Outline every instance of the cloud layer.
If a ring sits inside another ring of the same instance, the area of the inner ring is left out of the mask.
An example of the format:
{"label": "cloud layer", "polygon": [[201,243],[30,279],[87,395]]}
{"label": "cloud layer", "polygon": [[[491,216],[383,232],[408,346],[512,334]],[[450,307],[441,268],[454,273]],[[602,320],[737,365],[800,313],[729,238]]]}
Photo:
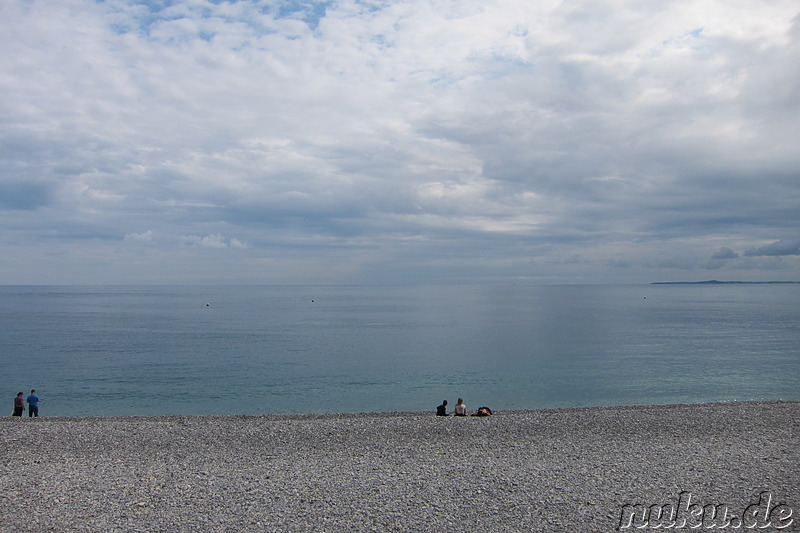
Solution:
{"label": "cloud layer", "polygon": [[0,5],[0,96],[0,218],[2,222],[0,283],[142,283],[165,282],[344,283],[421,282],[638,282],[719,278],[758,280],[800,278],[800,150],[800,24],[795,1],[610,1],[256,1],[8,0]]}

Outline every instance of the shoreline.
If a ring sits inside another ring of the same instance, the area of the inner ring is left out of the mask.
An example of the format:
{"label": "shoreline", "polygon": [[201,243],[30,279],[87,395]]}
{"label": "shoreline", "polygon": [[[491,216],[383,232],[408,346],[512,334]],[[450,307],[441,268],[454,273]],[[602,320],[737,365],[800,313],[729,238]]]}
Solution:
{"label": "shoreline", "polygon": [[[435,415],[435,408],[424,411],[369,411],[335,412],[281,413],[232,414],[151,414],[139,415],[135,414],[115,415],[59,415],[49,416],[45,414],[37,417],[42,420],[76,421],[97,419],[104,420],[201,419],[258,419],[279,420],[333,418],[343,418],[425,416]],[[640,404],[626,405],[603,405],[554,407],[531,409],[521,409],[493,410],[495,416],[523,415],[534,413],[551,413],[598,410],[644,410],[653,409],[755,404],[800,404],[800,400],[788,400],[780,399],[774,400],[760,399],[758,400],[733,400],[693,403]],[[20,419],[28,419],[27,406]]]}
{"label": "shoreline", "polygon": [[681,494],[689,494],[697,504],[727,504],[732,516],[741,515],[766,492],[773,508],[782,503],[794,510],[793,522],[782,531],[796,531],[800,526],[800,401],[765,401],[501,411],[491,417],[437,417],[431,412],[403,412],[279,415],[187,415],[95,417],[42,417],[26,423],[6,416],[0,421],[3,473],[0,478],[0,531],[540,531],[612,531],[619,528],[624,506],[677,504]]}

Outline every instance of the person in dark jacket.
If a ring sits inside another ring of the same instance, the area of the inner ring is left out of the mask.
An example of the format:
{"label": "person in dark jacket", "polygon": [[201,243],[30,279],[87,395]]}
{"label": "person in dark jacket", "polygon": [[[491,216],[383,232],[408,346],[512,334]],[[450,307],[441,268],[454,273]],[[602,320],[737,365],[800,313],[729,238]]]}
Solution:
{"label": "person in dark jacket", "polygon": [[24,404],[25,400],[24,399],[23,392],[19,392],[14,399],[14,403],[13,416],[17,416],[21,417],[23,413],[24,409]]}

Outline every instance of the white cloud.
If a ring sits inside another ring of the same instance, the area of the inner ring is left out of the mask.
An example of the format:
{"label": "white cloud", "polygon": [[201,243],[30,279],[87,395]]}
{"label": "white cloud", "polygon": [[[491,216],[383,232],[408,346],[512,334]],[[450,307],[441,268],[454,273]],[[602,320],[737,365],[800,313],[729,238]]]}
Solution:
{"label": "white cloud", "polygon": [[[475,278],[605,280],[681,276],[721,250],[750,250],[797,234],[797,156],[794,139],[800,136],[800,112],[793,89],[799,82],[800,39],[795,2],[687,0],[665,3],[624,1],[532,2],[509,0],[338,2],[321,9],[299,4],[293,14],[270,2],[182,0],[160,8],[129,0],[42,2],[10,0],[0,6],[0,157],[0,212],[6,256],[17,258],[0,280],[37,282],[21,274],[55,235],[78,262],[88,238],[164,245],[156,260],[165,265],[170,242],[197,248],[235,248],[254,265],[269,258],[277,279],[299,281],[320,260],[349,283],[382,273],[385,281],[445,272],[448,258],[459,257],[459,272],[470,280],[470,260]],[[750,268],[754,277],[775,275],[762,262],[719,256],[715,268]],[[800,275],[796,258],[784,255],[780,266],[789,278]],[[180,253],[164,279],[180,279]],[[263,269],[253,266],[241,279],[261,280]],[[487,253],[498,259],[491,270],[479,258]],[[655,260],[650,246],[675,261]],[[69,281],[69,272],[58,268],[60,279]]]}
{"label": "white cloud", "polygon": [[143,233],[129,233],[124,236],[124,240],[136,242],[149,243],[153,241],[154,234],[152,230],[149,230]]}
{"label": "white cloud", "polygon": [[229,239],[220,234],[209,234],[204,236],[194,235],[184,236],[182,239],[185,245],[202,247],[207,248],[226,248],[230,247],[237,248],[246,248],[246,244],[237,239]]}

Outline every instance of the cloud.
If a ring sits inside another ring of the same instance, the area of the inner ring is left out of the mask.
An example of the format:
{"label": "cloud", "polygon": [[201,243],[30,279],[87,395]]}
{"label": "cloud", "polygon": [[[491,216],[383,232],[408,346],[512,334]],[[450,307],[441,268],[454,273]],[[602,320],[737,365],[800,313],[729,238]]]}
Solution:
{"label": "cloud", "polygon": [[712,259],[718,260],[735,259],[740,255],[727,247],[721,247],[719,251],[712,255]]}
{"label": "cloud", "polygon": [[9,180],[7,183],[0,182],[0,207],[11,210],[31,210],[47,204],[49,193],[49,186],[45,183],[15,183]]}
{"label": "cloud", "polygon": [[[331,282],[458,281],[532,280],[549,282],[638,281],[686,276],[714,251],[715,268],[740,268],[753,278],[800,276],[800,264],[790,254],[777,266],[730,256],[734,249],[797,232],[800,113],[793,88],[800,84],[800,34],[795,3],[746,1],[724,6],[709,0],[683,0],[657,5],[626,0],[551,2],[465,0],[457,3],[399,0],[377,3],[178,0],[164,3],[128,0],[41,2],[7,0],[0,9],[0,153],[0,241],[10,262],[0,269],[0,282],[70,282],[88,270],[85,264],[117,246],[146,242],[153,255],[141,254],[166,281],[181,280],[187,265],[216,276],[221,254],[203,253],[212,248],[238,249],[241,281],[301,282],[318,278],[321,264],[329,268]],[[73,271],[47,261],[45,253],[57,244],[60,254],[75,258]],[[120,251],[119,282],[135,281],[147,268],[132,272]]]}
{"label": "cloud", "polygon": [[787,241],[781,240],[770,244],[749,249],[744,252],[744,255],[749,257],[764,256],[781,256],[800,255],[800,241]]}
{"label": "cloud", "polygon": [[193,235],[183,237],[183,244],[190,246],[197,246],[207,248],[246,248],[246,244],[236,239],[229,239],[219,234],[211,234],[203,236]]}
{"label": "cloud", "polygon": [[154,234],[152,230],[149,230],[143,233],[129,233],[124,236],[124,240],[127,241],[139,242],[148,243],[152,242]]}

